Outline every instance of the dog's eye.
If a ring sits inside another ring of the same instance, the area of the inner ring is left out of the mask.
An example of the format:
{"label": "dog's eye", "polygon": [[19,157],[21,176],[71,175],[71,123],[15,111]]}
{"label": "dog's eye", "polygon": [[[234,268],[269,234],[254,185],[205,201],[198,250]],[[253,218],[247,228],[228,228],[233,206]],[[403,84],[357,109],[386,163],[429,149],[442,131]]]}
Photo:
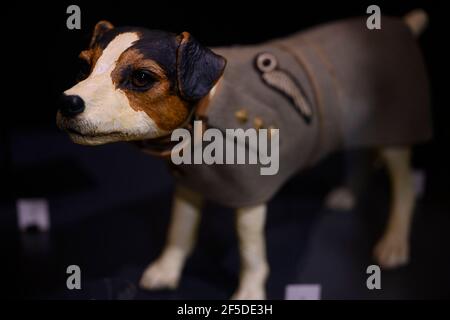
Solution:
{"label": "dog's eye", "polygon": [[155,79],[154,77],[149,71],[145,70],[137,70],[132,73],[131,79],[132,83],[135,87],[141,88],[146,87],[147,87],[154,83]]}

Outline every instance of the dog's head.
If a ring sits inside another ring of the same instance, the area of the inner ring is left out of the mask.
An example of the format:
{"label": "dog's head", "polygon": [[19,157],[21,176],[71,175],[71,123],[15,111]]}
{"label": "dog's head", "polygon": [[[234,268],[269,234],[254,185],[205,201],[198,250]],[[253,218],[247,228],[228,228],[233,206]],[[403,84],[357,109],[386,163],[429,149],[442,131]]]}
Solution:
{"label": "dog's head", "polygon": [[61,98],[57,119],[58,126],[68,132],[73,141],[80,144],[95,145],[118,141],[125,141],[149,139],[160,137],[181,126],[186,121],[195,105],[207,95],[222,74],[226,64],[225,59],[199,44],[187,31],[177,35],[168,32],[127,27],[115,29],[109,22],[101,21],[96,26],[88,49],[81,52],[79,57],[85,66],[81,81],[71,88],[65,91]]}

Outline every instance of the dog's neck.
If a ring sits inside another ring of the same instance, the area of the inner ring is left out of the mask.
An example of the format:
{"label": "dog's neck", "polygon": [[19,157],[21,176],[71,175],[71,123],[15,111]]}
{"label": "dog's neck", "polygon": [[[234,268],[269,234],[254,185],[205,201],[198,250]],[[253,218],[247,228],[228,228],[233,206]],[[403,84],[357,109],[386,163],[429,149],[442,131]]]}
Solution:
{"label": "dog's neck", "polygon": [[[193,106],[191,111],[185,122],[181,124],[179,128],[184,128],[190,130],[192,129],[192,125],[194,120],[201,120],[203,125],[204,130],[206,128],[207,118],[207,110],[211,103],[214,97],[220,89],[221,77],[210,91],[207,96],[201,99],[197,104]],[[173,147],[177,142],[171,141],[171,134],[165,136],[157,138],[138,141],[135,141],[135,144],[145,152],[155,156],[166,158],[170,157],[170,154]]]}

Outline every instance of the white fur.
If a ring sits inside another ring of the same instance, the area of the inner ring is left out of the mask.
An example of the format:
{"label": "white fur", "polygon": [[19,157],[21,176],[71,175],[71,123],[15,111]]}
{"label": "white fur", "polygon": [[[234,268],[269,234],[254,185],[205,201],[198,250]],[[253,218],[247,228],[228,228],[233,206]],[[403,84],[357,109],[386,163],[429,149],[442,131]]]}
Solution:
{"label": "white fur", "polygon": [[125,93],[114,86],[111,75],[121,54],[140,38],[136,33],[123,33],[114,38],[104,50],[89,77],[65,92],[66,95],[78,95],[85,101],[85,111],[73,119],[63,119],[59,114],[58,121],[62,127],[68,127],[79,131],[81,135],[69,132],[72,139],[77,143],[94,145],[117,141],[153,138],[165,134],[145,112],[132,109]]}
{"label": "white fur", "polygon": [[265,288],[265,284],[269,271],[266,255],[266,251],[265,234],[264,235],[267,207],[265,203],[260,205],[240,208],[236,210],[236,221],[237,233],[239,241],[239,249],[241,260],[241,266],[239,284],[237,291],[233,294],[232,299],[239,300],[258,300],[266,298]]}

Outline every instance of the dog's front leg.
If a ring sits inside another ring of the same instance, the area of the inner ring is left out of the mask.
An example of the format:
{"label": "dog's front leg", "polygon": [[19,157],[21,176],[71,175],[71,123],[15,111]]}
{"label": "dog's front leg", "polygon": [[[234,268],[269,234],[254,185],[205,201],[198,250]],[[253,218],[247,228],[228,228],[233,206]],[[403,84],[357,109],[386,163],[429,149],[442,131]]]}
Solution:
{"label": "dog's front leg", "polygon": [[140,286],[145,289],[161,289],[165,288],[176,289],[186,259],[191,252],[195,243],[197,227],[199,223],[202,203],[202,197],[198,194],[184,188],[178,187],[175,193],[172,210],[172,216],[165,248],[159,258],[147,267],[142,276],[140,282]]}
{"label": "dog's front leg", "polygon": [[241,263],[239,286],[232,299],[249,299],[253,300],[266,298],[265,289],[265,285],[269,270],[266,255],[265,237],[264,233],[266,216],[266,204],[256,206],[241,208],[236,211],[237,234],[238,234]]}

